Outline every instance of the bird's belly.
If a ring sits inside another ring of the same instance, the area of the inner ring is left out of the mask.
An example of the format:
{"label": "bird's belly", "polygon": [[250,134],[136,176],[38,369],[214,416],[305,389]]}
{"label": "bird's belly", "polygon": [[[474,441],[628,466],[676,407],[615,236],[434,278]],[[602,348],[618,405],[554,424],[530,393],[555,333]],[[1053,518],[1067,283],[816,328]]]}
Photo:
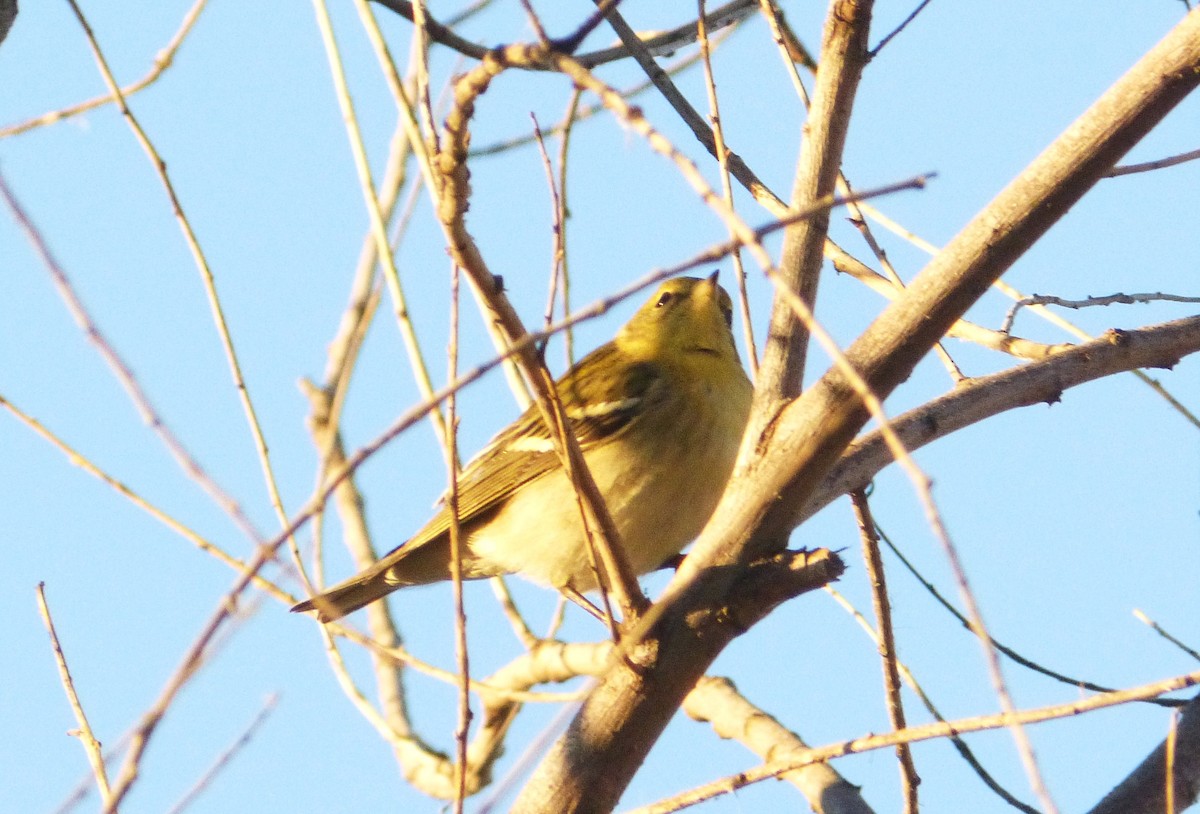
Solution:
{"label": "bird's belly", "polygon": [[[736,439],[730,440],[728,434],[696,433],[686,438],[674,437],[675,443],[636,449],[618,442],[589,452],[587,460],[620,535],[625,554],[634,573],[641,575],[657,568],[691,541],[707,522],[725,486],[736,455]],[[468,540],[475,555],[505,571],[515,571],[538,582],[585,591],[595,588],[597,583],[582,526],[579,503],[570,482],[561,470],[556,470],[520,488],[491,521]]]}

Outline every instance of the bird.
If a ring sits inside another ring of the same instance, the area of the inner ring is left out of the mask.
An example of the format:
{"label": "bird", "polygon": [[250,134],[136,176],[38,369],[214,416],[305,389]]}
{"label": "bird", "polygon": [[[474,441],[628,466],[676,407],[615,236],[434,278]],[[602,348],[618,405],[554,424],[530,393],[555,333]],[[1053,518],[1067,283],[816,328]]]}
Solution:
{"label": "bird", "polygon": [[[714,274],[704,278],[679,277],[666,280],[614,337],[572,366],[555,384],[566,416],[617,530],[626,559],[638,576],[664,566],[697,536],[712,514],[731,474],[749,415],[752,387],[739,357],[732,331],[732,301]],[[456,482],[463,578],[469,580],[513,573],[576,596],[598,587],[576,496],[536,404],[500,432],[464,467]],[[336,620],[400,588],[451,579],[450,511],[443,499],[437,512],[414,536],[353,577],[292,607],[293,612],[315,611],[321,623]]]}

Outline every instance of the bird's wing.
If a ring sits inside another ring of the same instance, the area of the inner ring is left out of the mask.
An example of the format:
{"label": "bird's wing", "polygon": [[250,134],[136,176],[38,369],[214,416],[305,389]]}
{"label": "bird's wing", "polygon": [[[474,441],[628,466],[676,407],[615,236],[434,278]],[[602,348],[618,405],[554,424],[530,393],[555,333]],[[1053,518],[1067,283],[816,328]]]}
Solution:
{"label": "bird's wing", "polygon": [[[621,352],[610,343],[594,351],[574,366],[557,384],[557,390],[572,429],[583,451],[616,437],[625,431],[645,407],[647,401],[659,398],[664,388],[661,371],[652,362],[618,363],[612,356]],[[466,465],[458,480],[458,511],[460,523],[467,524],[498,508],[506,498],[523,485],[561,467],[550,433],[537,407],[533,405],[519,418],[500,433]],[[443,507],[403,548],[415,547],[446,532],[450,524],[449,512]],[[608,371],[600,376],[594,375],[597,370]]]}
{"label": "bird's wing", "polygon": [[[557,384],[558,393],[573,430],[584,452],[627,431],[648,406],[667,395],[662,369],[650,362],[631,363],[613,357],[618,351],[612,344],[602,346],[573,367]],[[559,468],[559,459],[536,404],[497,436],[466,466],[458,481],[459,521],[465,526],[482,521],[521,486]],[[293,611],[319,610],[322,621],[334,620],[394,590],[400,584],[421,584],[438,568],[439,552],[416,573],[402,565],[412,554],[445,544],[451,518],[444,504],[430,521],[407,542],[380,558],[373,566],[318,596],[295,605]],[[489,569],[475,570],[472,563],[465,561],[466,577],[491,576]]]}

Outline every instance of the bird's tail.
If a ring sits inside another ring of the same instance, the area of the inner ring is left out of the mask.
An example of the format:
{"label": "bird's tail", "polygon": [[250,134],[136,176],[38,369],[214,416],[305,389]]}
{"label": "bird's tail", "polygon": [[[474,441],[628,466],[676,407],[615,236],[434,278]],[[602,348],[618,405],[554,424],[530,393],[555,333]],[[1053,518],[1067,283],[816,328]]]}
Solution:
{"label": "bird's tail", "polygon": [[376,569],[372,568],[318,595],[297,604],[290,609],[295,612],[317,611],[317,619],[321,622],[332,622],[383,597],[397,588],[396,582],[387,579],[387,569]]}
{"label": "bird's tail", "polygon": [[[293,612],[317,611],[317,619],[322,622],[334,621],[403,587],[429,584],[450,579],[450,547],[447,534],[409,542],[390,552],[364,571],[316,596],[299,603],[292,608]],[[468,548],[462,559],[463,578],[470,579],[492,576],[502,572],[495,568],[484,566]]]}

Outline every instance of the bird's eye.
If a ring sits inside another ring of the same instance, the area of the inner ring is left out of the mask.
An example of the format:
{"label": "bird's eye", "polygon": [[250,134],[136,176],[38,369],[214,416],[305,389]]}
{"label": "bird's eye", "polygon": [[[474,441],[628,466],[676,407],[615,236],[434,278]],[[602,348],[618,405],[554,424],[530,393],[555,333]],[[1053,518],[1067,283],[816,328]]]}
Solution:
{"label": "bird's eye", "polygon": [[728,327],[732,328],[733,314],[732,307],[723,303],[721,309],[723,316],[727,326]]}
{"label": "bird's eye", "polygon": [[655,304],[655,308],[661,308],[667,305],[675,296],[670,292],[663,292]]}

